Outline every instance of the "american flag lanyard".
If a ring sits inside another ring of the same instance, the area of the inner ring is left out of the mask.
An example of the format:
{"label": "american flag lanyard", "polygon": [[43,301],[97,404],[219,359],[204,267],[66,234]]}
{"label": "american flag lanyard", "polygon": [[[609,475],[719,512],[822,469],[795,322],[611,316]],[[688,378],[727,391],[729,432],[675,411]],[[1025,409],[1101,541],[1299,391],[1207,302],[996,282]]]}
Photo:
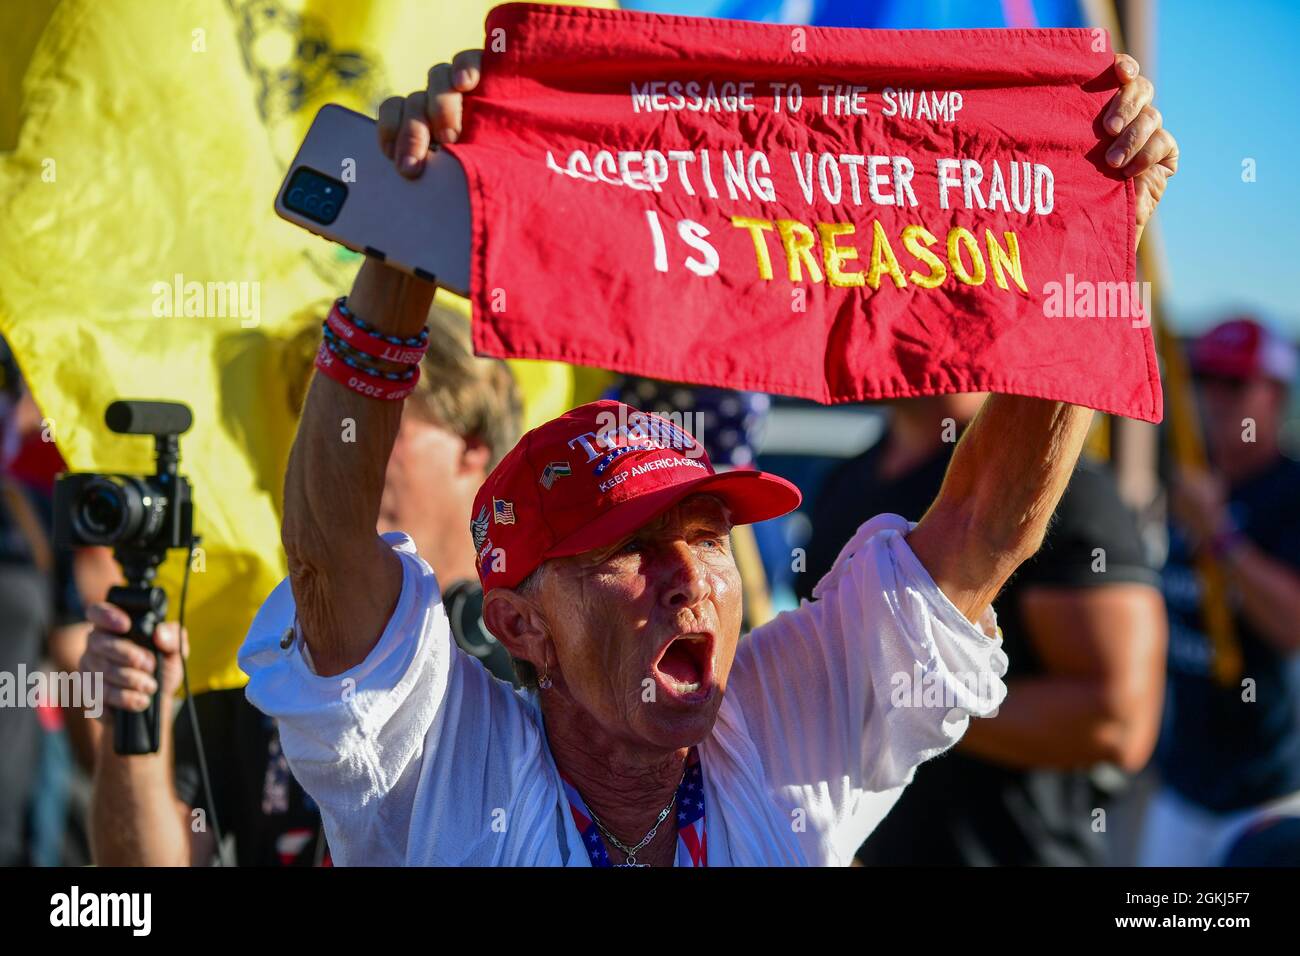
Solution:
{"label": "american flag lanyard", "polygon": [[[707,867],[707,844],[705,826],[705,801],[702,770],[696,748],[692,747],[688,754],[685,771],[676,795],[675,810],[678,833],[676,865],[680,867]],[[562,781],[573,818],[593,867],[612,867],[605,840],[598,826],[578,791],[569,780],[561,775]]]}

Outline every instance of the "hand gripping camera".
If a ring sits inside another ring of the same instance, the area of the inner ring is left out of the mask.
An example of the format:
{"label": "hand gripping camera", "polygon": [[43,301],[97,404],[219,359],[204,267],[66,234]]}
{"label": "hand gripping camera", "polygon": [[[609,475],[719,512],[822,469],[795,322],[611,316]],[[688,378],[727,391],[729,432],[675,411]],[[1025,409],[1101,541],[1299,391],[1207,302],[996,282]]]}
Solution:
{"label": "hand gripping camera", "polygon": [[111,589],[107,599],[127,612],[132,623],[128,637],[154,654],[159,688],[143,713],[114,711],[114,745],[118,754],[147,754],[159,750],[161,710],[161,657],[153,642],[155,628],[165,617],[168,605],[164,590],[153,585],[157,569],[170,549],[189,549],[193,542],[191,488],[189,481],[178,474],[179,436],[192,426],[192,413],[186,405],[169,402],[117,401],[108,406],[104,419],[111,432],[154,436],[157,468],[152,476],[88,473],[65,473],[56,481],[54,499],[54,540],[57,547],[111,546],[128,583]]}

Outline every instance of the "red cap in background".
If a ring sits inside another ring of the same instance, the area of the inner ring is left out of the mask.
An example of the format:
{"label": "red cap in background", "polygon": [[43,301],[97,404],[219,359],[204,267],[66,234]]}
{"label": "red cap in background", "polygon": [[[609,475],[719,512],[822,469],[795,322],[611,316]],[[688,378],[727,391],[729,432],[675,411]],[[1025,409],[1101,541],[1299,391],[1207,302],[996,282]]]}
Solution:
{"label": "red cap in background", "polygon": [[1279,334],[1251,318],[1239,317],[1219,324],[1195,340],[1191,348],[1191,363],[1194,374],[1242,380],[1266,376],[1289,386],[1297,372],[1297,357],[1295,347]]}

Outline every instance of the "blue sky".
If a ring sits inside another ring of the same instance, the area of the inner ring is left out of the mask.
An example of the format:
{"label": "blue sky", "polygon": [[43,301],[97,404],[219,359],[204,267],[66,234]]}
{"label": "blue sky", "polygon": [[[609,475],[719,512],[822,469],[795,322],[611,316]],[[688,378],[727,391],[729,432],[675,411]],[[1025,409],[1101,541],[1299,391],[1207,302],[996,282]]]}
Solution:
{"label": "blue sky", "polygon": [[[1292,43],[1300,28],[1300,5],[1291,0],[1250,0],[1238,3],[1213,3],[1208,0],[1164,0],[1158,7],[1156,64],[1157,103],[1180,144],[1180,168],[1161,206],[1160,215],[1171,280],[1168,302],[1178,328],[1201,328],[1231,307],[1254,308],[1294,337],[1300,335],[1300,304],[1295,287],[1297,243],[1290,231],[1300,225],[1300,184],[1287,178],[1295,174],[1300,146],[1300,61]],[[1242,159],[1256,160],[1256,183],[1242,183]]]}

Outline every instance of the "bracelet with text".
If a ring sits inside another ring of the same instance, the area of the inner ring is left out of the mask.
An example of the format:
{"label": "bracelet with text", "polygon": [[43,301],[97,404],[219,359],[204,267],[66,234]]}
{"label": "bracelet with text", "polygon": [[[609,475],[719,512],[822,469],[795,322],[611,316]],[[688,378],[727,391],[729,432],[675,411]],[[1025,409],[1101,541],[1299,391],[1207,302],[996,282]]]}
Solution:
{"label": "bracelet with text", "polygon": [[375,377],[348,365],[330,349],[327,342],[322,341],[315,360],[315,367],[323,374],[356,393],[365,397],[392,401],[404,399],[413,392],[419,379],[419,366],[413,366],[413,376],[403,381],[395,381]]}
{"label": "bracelet with text", "polygon": [[371,357],[355,350],[336,335],[327,326],[322,329],[324,343],[335,356],[350,367],[376,378],[392,381],[402,382],[411,379],[416,373],[418,362],[401,366],[399,370],[393,371],[376,367],[370,363]]}
{"label": "bracelet with text", "polygon": [[345,297],[336,300],[325,321],[325,325],[354,350],[373,359],[409,365],[418,363],[423,357],[428,348],[428,332],[426,328],[416,336],[407,338],[385,335],[354,315],[346,306]]}

